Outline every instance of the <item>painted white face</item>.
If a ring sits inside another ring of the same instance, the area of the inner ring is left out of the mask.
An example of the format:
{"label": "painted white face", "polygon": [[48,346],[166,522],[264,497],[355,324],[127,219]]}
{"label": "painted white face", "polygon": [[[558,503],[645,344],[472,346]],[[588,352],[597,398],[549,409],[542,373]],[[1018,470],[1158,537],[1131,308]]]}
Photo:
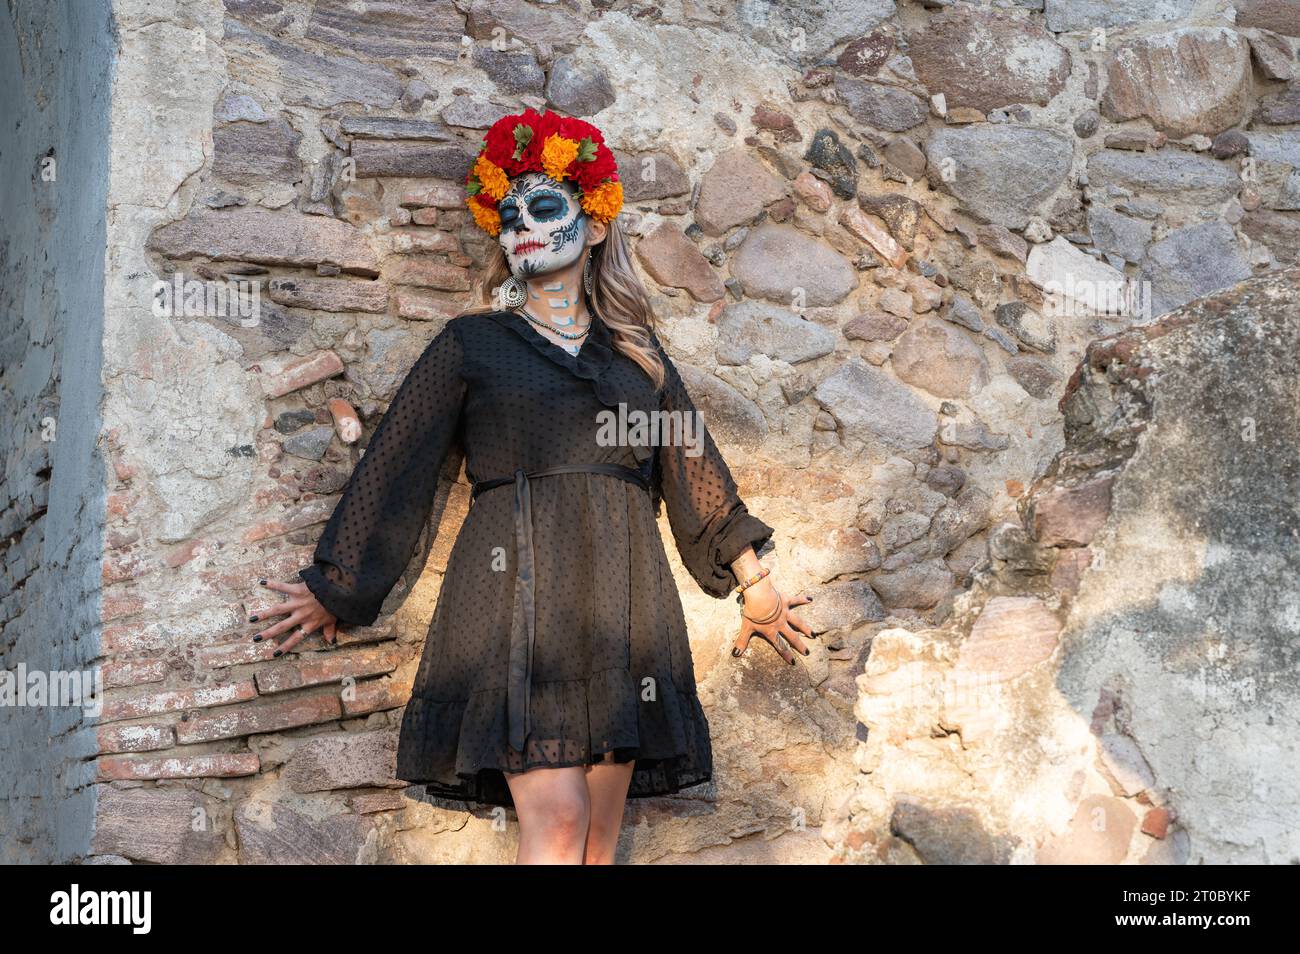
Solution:
{"label": "painted white face", "polygon": [[513,275],[524,280],[549,273],[573,263],[583,252],[587,235],[588,217],[581,207],[574,184],[569,181],[559,182],[544,173],[528,172],[513,178],[507,194],[497,203],[502,225],[498,238]]}

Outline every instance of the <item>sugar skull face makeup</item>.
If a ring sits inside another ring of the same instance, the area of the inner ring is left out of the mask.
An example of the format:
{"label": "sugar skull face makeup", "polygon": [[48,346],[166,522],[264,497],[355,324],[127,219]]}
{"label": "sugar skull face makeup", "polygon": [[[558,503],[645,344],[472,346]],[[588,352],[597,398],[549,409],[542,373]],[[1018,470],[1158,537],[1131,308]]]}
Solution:
{"label": "sugar skull face makeup", "polygon": [[574,262],[583,252],[587,235],[588,217],[583,211],[574,185],[568,181],[559,182],[544,173],[527,172],[513,179],[507,192],[497,205],[502,224],[498,239],[513,275],[524,280],[563,268]]}

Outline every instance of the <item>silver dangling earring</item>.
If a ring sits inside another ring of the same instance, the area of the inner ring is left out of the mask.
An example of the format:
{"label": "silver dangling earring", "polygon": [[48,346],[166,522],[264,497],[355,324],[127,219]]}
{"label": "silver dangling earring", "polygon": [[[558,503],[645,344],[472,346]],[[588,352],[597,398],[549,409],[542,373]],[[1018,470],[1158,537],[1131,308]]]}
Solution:
{"label": "silver dangling earring", "polygon": [[584,289],[590,302],[593,291],[593,271],[591,265],[591,255],[589,253],[585,260],[583,274],[583,281]]}
{"label": "silver dangling earring", "polygon": [[514,309],[523,306],[527,300],[527,287],[525,283],[515,276],[511,274],[498,288],[501,306],[508,309]]}

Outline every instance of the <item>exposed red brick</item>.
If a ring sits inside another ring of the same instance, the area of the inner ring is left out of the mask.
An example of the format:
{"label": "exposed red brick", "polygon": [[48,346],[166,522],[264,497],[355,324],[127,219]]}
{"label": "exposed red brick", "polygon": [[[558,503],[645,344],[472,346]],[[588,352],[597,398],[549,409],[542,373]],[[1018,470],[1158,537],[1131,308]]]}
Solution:
{"label": "exposed red brick", "polygon": [[285,730],[302,726],[329,722],[342,717],[342,707],[336,694],[332,693],[224,709],[175,725],[178,743],[188,744]]}
{"label": "exposed red brick", "polygon": [[255,674],[258,689],[263,695],[340,681],[349,676],[357,678],[391,672],[400,662],[400,653],[391,649],[372,648],[343,654],[336,651],[322,653],[318,659],[301,657],[296,662],[279,664]]}
{"label": "exposed red brick", "polygon": [[411,217],[414,224],[422,226],[433,226],[437,224],[438,214],[438,210],[434,208],[429,208],[418,208],[412,211]]}
{"label": "exposed red brick", "polygon": [[[188,618],[159,619],[151,615],[134,622],[113,624],[101,630],[101,651],[103,656],[136,655],[151,651],[165,650],[178,645],[207,645],[230,640],[223,634],[240,621],[234,607],[229,606],[220,609],[208,608],[197,610]],[[228,601],[233,584],[222,591],[212,593]],[[239,582],[246,587],[249,582],[246,578]]]}
{"label": "exposed red brick", "polygon": [[340,357],[331,350],[322,350],[306,356],[292,356],[281,359],[269,359],[256,368],[262,372],[261,380],[264,393],[271,398],[279,397],[341,373],[345,367]]}
{"label": "exposed red brick", "polygon": [[122,492],[109,494],[106,501],[106,511],[109,518],[126,518],[138,503],[138,495],[128,492]]}
{"label": "exposed red brick", "polygon": [[888,265],[901,269],[905,264],[909,255],[895,240],[884,227],[880,226],[865,212],[855,206],[847,205],[840,214],[839,221],[851,234],[870,245]]}
{"label": "exposed red brick", "polygon": [[102,581],[105,586],[137,579],[157,569],[159,565],[143,553],[138,551],[113,552],[106,556],[103,562]]}
{"label": "exposed red brick", "polygon": [[108,756],[97,759],[97,779],[101,781],[182,778],[229,777],[256,775],[260,769],[260,758],[254,753],[181,756]]}
{"label": "exposed red brick", "polygon": [[205,546],[205,542],[200,540],[191,540],[167,550],[163,558],[166,566],[173,568],[181,566],[189,562],[197,555],[211,549]]}
{"label": "exposed red brick", "polygon": [[424,253],[439,253],[443,254],[459,252],[461,247],[458,238],[449,232],[439,231],[409,231],[392,233],[390,237],[390,248],[394,254]]}
{"label": "exposed red brick", "polygon": [[101,621],[107,621],[132,615],[141,611],[145,606],[145,601],[138,594],[127,592],[109,592],[104,595],[101,605]]}
{"label": "exposed red brick", "polygon": [[[223,643],[200,649],[197,655],[197,662],[202,666],[212,669],[270,661],[274,656],[277,646],[275,640],[266,640],[254,643],[249,635],[234,642]],[[279,619],[267,618],[268,625]]]}
{"label": "exposed red brick", "polygon": [[1141,827],[1142,832],[1155,838],[1162,839],[1166,837],[1171,819],[1171,814],[1167,808],[1158,807],[1150,810],[1144,815]]}
{"label": "exposed red brick", "polygon": [[311,500],[287,510],[277,518],[262,521],[245,532],[242,538],[243,542],[250,543],[314,525],[326,521],[334,510],[338,499],[336,495]]}
{"label": "exposed red brick", "polygon": [[405,289],[398,289],[395,294],[398,315],[407,319],[430,321],[448,317],[453,317],[459,312],[454,304],[426,294]]}
{"label": "exposed red brick", "polygon": [[[298,570],[311,562],[313,545],[293,545],[263,554],[258,554],[255,549],[250,551],[253,560],[231,566],[218,568],[197,568],[191,572],[203,583],[202,594],[228,598],[231,591],[256,593],[259,600],[271,601],[272,591],[259,586],[257,581],[262,578],[298,583]],[[337,497],[325,499],[337,502]]]}
{"label": "exposed red brick", "polygon": [[354,443],[361,437],[362,427],[358,414],[349,402],[342,398],[335,397],[329,401],[328,406],[336,431],[342,441],[349,444]]}
{"label": "exposed red brick", "polygon": [[348,716],[356,716],[378,711],[385,711],[402,707],[409,701],[413,686],[413,678],[394,677],[360,682],[343,694],[342,703],[344,711]]}
{"label": "exposed red brick", "polygon": [[385,273],[385,277],[393,283],[426,287],[449,291],[468,291],[471,287],[471,275],[467,268],[430,261],[423,258],[410,258],[397,261],[390,271]]}
{"label": "exposed red brick", "polygon": [[257,690],[252,680],[245,680],[224,685],[199,687],[180,690],[160,692],[124,699],[107,700],[104,704],[101,719],[106,722],[140,717],[166,712],[223,705],[250,700],[257,697]]}
{"label": "exposed red brick", "polygon": [[98,753],[143,752],[169,748],[175,745],[174,732],[170,726],[158,724],[130,725],[96,726],[96,738]]}
{"label": "exposed red brick", "polygon": [[1037,864],[1120,864],[1127,855],[1132,832],[1136,821],[1132,811],[1124,800],[1105,795],[1094,794],[1086,797],[1079,803],[1076,813],[1066,830],[1047,839],[1037,850]]}
{"label": "exposed red brick", "polygon": [[402,207],[409,208],[430,207],[448,209],[454,209],[463,207],[464,201],[464,190],[454,186],[448,185],[434,185],[429,187],[405,192],[400,203]]}
{"label": "exposed red brick", "polygon": [[162,648],[159,646],[145,645],[143,638],[147,631],[145,624],[120,624],[104,627],[101,631],[101,650],[104,655],[108,656],[135,651],[141,649],[151,649]]}
{"label": "exposed red brick", "polygon": [[101,665],[101,674],[105,690],[139,685],[161,681],[166,675],[168,668],[166,661],[161,659],[147,660],[110,660]]}

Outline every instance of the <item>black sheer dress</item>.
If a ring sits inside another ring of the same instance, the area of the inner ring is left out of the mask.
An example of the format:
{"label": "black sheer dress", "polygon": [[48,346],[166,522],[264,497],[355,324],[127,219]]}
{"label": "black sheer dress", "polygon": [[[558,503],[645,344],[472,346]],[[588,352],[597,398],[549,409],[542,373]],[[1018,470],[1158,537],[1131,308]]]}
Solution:
{"label": "black sheer dress", "polygon": [[682,380],[656,339],[668,376],[660,391],[636,364],[612,348],[609,330],[596,318],[576,357],[550,341],[512,311],[462,314],[448,322],[413,365],[366,448],[301,578],[326,608],[345,624],[370,625],[410,558],[432,509],[441,466],[453,441],[462,442],[475,497],[451,553],[399,737],[396,775],[440,799],[513,806],[503,771],[589,764],[612,751],[617,761],[636,760],[628,797],[669,794],[712,778],[709,726],[699,701],[683,612],[655,520],[662,499],[683,564],[706,593],[721,599],[737,584],[729,565],[748,545],[769,546],[773,529],[749,513],[708,431],[693,441],[656,439],[662,431],[611,442],[610,415],[661,411],[660,423],[695,411]]}

